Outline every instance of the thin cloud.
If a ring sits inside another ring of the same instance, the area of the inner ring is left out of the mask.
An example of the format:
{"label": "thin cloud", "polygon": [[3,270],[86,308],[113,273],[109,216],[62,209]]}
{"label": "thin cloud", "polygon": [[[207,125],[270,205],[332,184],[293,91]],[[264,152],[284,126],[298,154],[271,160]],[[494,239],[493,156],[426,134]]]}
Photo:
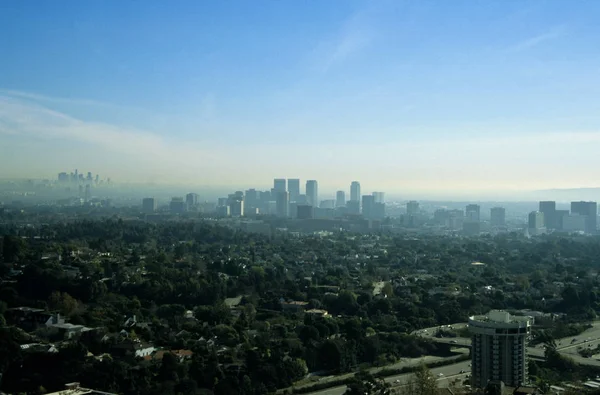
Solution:
{"label": "thin cloud", "polygon": [[559,38],[564,35],[564,28],[560,27],[562,28],[557,28],[542,34],[537,35],[524,40],[508,48],[507,52],[520,52],[528,50],[536,47],[546,42]]}
{"label": "thin cloud", "polygon": [[345,21],[336,35],[323,40],[318,44],[313,52],[313,57],[316,58],[316,69],[321,72],[327,72],[333,67],[348,60],[359,53],[370,45],[374,37],[373,27],[373,23],[367,16],[370,10],[364,10],[353,15]]}

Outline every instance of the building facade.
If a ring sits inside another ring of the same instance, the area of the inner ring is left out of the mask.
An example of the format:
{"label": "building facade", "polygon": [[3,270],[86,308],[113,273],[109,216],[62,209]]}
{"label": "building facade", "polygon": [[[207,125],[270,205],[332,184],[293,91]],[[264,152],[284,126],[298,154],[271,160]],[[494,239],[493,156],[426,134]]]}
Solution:
{"label": "building facade", "polygon": [[312,206],[314,207],[318,207],[319,200],[318,199],[318,185],[316,180],[308,180],[306,183],[306,193],[307,203]]}
{"label": "building facade", "polygon": [[350,200],[360,202],[361,196],[361,187],[359,182],[357,181],[353,181],[350,186]]}
{"label": "building facade", "polygon": [[501,227],[506,225],[506,217],[505,208],[501,207],[494,207],[490,209],[490,218],[491,218],[490,222],[492,226],[494,226]]}
{"label": "building facade", "polygon": [[508,312],[500,310],[492,310],[487,315],[470,317],[468,325],[472,336],[472,352],[471,385],[475,388],[485,388],[489,381],[500,380],[508,386],[516,387],[528,382],[528,368],[526,350],[527,338],[531,333],[532,317],[511,316]]}
{"label": "building facade", "polygon": [[300,195],[300,179],[288,179],[287,182],[289,196],[289,200],[292,202],[297,202]]}
{"label": "building facade", "polygon": [[345,207],[346,203],[346,196],[344,191],[341,190],[336,192],[336,207]]}

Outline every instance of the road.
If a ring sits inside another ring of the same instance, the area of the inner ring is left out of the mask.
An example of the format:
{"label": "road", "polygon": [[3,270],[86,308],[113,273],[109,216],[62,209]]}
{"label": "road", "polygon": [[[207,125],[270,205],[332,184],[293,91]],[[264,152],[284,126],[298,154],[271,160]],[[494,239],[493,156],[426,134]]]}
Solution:
{"label": "road", "polygon": [[[431,369],[431,371],[437,379],[439,387],[447,387],[453,379],[465,379],[470,372],[469,361],[465,361],[459,363]],[[386,382],[390,383],[394,386],[399,386],[407,384],[412,377],[412,373],[406,373],[404,374],[392,376],[385,378]],[[342,395],[348,387],[344,385],[310,393],[310,395]],[[459,373],[462,369],[465,373]]]}
{"label": "road", "polygon": [[[561,354],[570,358],[575,362],[582,365],[596,366],[600,367],[600,360],[581,357],[577,352],[579,347],[595,347],[600,344],[600,322],[594,322],[593,327],[585,331],[578,336],[563,338],[556,341],[557,349]],[[453,379],[465,379],[470,372],[470,361],[466,361],[431,369],[431,371],[437,379],[440,387],[446,387]],[[436,338],[435,334],[440,327],[433,327],[415,331],[412,334],[424,337],[436,342],[454,345],[458,347],[465,346],[471,347],[471,338]],[[385,378],[385,381],[390,383],[394,386],[400,386],[405,385],[412,376],[411,372]],[[342,395],[347,388],[345,385],[310,393],[310,395]],[[425,357],[417,359],[403,361],[392,367],[409,366],[417,365],[423,362],[432,362],[431,358],[437,357]],[[527,350],[528,355],[538,357],[544,357],[545,352],[543,346],[528,347]],[[467,323],[458,323],[450,325],[453,330],[460,329],[467,327]],[[330,378],[324,378],[321,380],[341,378],[338,376],[333,376]],[[450,329],[447,325],[444,329]],[[442,376],[438,376],[441,372]]]}
{"label": "road", "polygon": [[[562,355],[570,358],[575,362],[579,364],[591,366],[600,366],[600,360],[582,357],[578,353],[578,348],[594,348],[600,344],[600,322],[594,322],[592,327],[579,335],[556,340],[557,349]],[[459,346],[471,346],[471,339],[467,338],[436,338],[435,335],[439,327],[434,327],[415,331],[414,334],[427,338],[435,342],[449,344]],[[527,350],[528,355],[538,357],[544,357],[544,344],[533,347],[528,347]],[[450,324],[453,330],[466,327],[466,323]],[[443,329],[451,329],[447,327]]]}

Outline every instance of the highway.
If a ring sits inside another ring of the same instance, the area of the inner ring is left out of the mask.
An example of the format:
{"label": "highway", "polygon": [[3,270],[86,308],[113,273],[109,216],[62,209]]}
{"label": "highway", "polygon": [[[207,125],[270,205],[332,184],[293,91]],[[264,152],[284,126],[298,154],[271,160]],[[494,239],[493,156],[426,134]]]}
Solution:
{"label": "highway", "polygon": [[[578,336],[563,338],[556,341],[558,351],[563,355],[570,358],[575,362],[582,365],[596,366],[600,367],[600,360],[580,356],[577,352],[579,347],[594,348],[600,344],[600,322],[595,322],[592,327]],[[447,387],[454,379],[465,380],[470,373],[470,360],[453,364],[431,369],[438,382],[440,387]],[[449,344],[458,347],[471,347],[471,338],[436,338],[435,334],[440,327],[420,329],[411,334],[427,338],[435,342]],[[399,387],[406,384],[412,378],[412,372],[403,374],[386,377],[385,381],[389,383],[394,387]],[[417,365],[422,362],[431,362],[439,357],[428,357],[403,361],[393,366],[386,366],[386,368]],[[346,385],[309,393],[311,395],[341,395],[347,390]],[[543,358],[545,353],[543,344],[536,347],[527,347],[528,356]],[[449,325],[455,330],[467,327],[467,323]],[[322,380],[341,378],[333,376]]]}
{"label": "highway", "polygon": [[[439,387],[447,387],[450,383],[452,381],[456,379],[465,379],[471,369],[469,367],[470,361],[466,361],[455,364],[431,369],[431,371],[436,378],[438,382]],[[389,383],[394,387],[401,386],[407,384],[412,377],[412,373],[403,374],[392,376],[385,378],[385,381]],[[348,387],[344,385],[310,393],[310,395],[342,395]],[[460,373],[462,369],[465,373]]]}
{"label": "highway", "polygon": [[[578,353],[578,348],[594,348],[600,344],[600,322],[593,322],[593,327],[585,331],[578,336],[568,337],[556,340],[557,349],[563,356],[571,358],[575,362],[579,364],[593,366],[600,366],[600,360],[582,357]],[[437,338],[435,335],[439,327],[421,329],[412,333],[427,338],[434,342],[454,345],[458,347],[463,346],[470,347],[471,343],[471,339],[467,338]],[[529,356],[540,357],[544,357],[545,353],[543,344],[532,347],[527,347],[527,352]],[[466,322],[450,325],[453,330],[466,327]],[[447,327],[443,329],[451,329]]]}

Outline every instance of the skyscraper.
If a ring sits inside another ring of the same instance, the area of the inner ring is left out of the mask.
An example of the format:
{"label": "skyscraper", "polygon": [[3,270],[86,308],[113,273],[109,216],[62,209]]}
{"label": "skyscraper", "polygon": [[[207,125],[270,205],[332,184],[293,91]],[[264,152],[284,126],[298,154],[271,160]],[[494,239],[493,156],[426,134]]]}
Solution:
{"label": "skyscraper", "polygon": [[556,201],[539,201],[539,211],[544,214],[544,224],[547,229],[557,229],[557,224],[556,205]]}
{"label": "skyscraper", "polygon": [[286,218],[289,217],[289,195],[287,191],[278,191],[276,197],[276,208],[277,216],[282,218]]}
{"label": "skyscraper", "polygon": [[385,203],[385,196],[384,192],[373,192],[372,194],[374,197],[374,202],[377,203]]}
{"label": "skyscraper", "polygon": [[181,197],[173,197],[169,205],[170,211],[173,213],[182,213],[186,211],[186,205],[184,199]]}
{"label": "skyscraper", "polygon": [[306,183],[306,190],[307,200],[308,204],[314,207],[318,207],[318,185],[316,180],[308,180]]}
{"label": "skyscraper", "polygon": [[298,197],[300,194],[300,180],[298,179],[288,179],[287,182],[288,186],[289,198],[290,201],[298,202]]}
{"label": "skyscraper", "polygon": [[287,191],[286,184],[286,179],[277,178],[279,179],[274,179],[274,187],[273,189],[278,192]]}
{"label": "skyscraper", "polygon": [[155,212],[157,208],[157,204],[155,199],[153,198],[144,198],[142,201],[142,211],[145,213],[151,213]]}
{"label": "skyscraper", "polygon": [[505,208],[501,207],[493,207],[490,211],[491,220],[490,222],[492,226],[505,226],[506,223],[505,218]]}
{"label": "skyscraper", "polygon": [[407,202],[407,208],[406,210],[408,215],[415,215],[419,213],[419,204],[418,202],[413,200],[414,201],[411,201]]}
{"label": "skyscraper", "polygon": [[597,202],[590,202],[580,201],[578,202],[571,202],[571,214],[577,214],[582,216],[586,216],[586,220],[585,233],[595,233],[597,229]]}
{"label": "skyscraper", "polygon": [[186,196],[186,203],[188,208],[190,208],[196,206],[198,203],[198,194],[194,193],[188,193]]}
{"label": "skyscraper", "polygon": [[476,204],[470,204],[466,206],[465,214],[467,222],[479,222],[480,220],[480,206]]}
{"label": "skyscraper", "polygon": [[490,380],[497,380],[502,381],[508,386],[515,387],[524,384],[528,381],[528,367],[526,355],[526,346],[527,338],[531,331],[531,317],[511,316],[507,311],[493,310],[484,316],[473,316],[469,318],[468,326],[472,336],[471,365],[471,385],[475,388],[484,388]]}
{"label": "skyscraper", "polygon": [[360,202],[361,198],[361,189],[360,184],[358,181],[354,181],[351,183],[350,190],[350,200]]}
{"label": "skyscraper", "polygon": [[88,183],[85,187],[85,194],[84,198],[86,202],[89,202],[91,199],[91,185],[89,184]]}
{"label": "skyscraper", "polygon": [[538,234],[543,233],[544,225],[544,213],[543,213],[539,211],[534,211],[529,214],[528,219],[528,224],[529,232],[533,234]]}
{"label": "skyscraper", "polygon": [[373,215],[373,211],[375,200],[373,195],[363,195],[362,198],[362,213],[364,218],[367,219],[372,219]]}
{"label": "skyscraper", "polygon": [[336,192],[336,207],[344,207],[346,204],[345,192],[341,190]]}

